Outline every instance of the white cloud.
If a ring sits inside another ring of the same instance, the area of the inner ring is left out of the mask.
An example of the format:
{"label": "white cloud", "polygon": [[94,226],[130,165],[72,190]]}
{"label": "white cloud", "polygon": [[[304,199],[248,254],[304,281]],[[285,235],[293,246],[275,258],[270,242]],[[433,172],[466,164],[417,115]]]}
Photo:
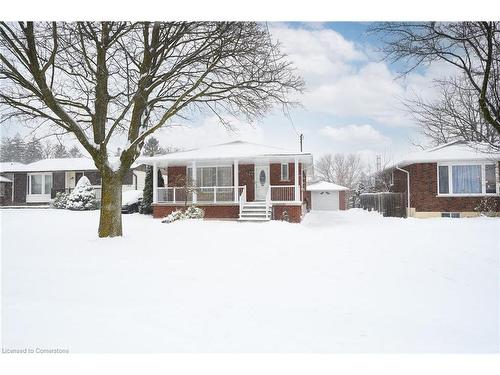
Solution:
{"label": "white cloud", "polygon": [[306,93],[301,97],[301,101],[308,110],[344,118],[349,122],[354,118],[362,118],[382,125],[410,127],[414,125],[404,109],[400,99],[417,94],[426,98],[432,98],[436,92],[432,80],[453,73],[449,66],[442,64],[434,64],[422,73],[412,72],[405,78],[398,78],[397,73],[391,72],[385,62],[376,61],[376,57],[369,47],[348,40],[334,30],[305,27],[295,28],[281,24],[271,27],[272,34],[282,42],[283,48],[306,81]]}
{"label": "white cloud", "polygon": [[291,28],[281,24],[275,24],[270,27],[271,34],[280,41],[282,45],[282,50],[286,53],[302,75],[306,80],[308,84],[313,86],[322,82],[324,76],[333,77],[339,77],[352,71],[351,62],[367,60],[365,54],[357,48],[353,42],[347,40],[339,33],[330,29],[306,28]]}
{"label": "white cloud", "polygon": [[386,144],[390,142],[389,138],[382,134],[372,126],[368,124],[358,125],[352,124],[341,127],[326,126],[320,129],[319,133],[326,136],[335,143],[358,147],[362,147],[374,145]]}
{"label": "white cloud", "polygon": [[256,125],[251,125],[236,119],[231,119],[232,130],[226,129],[215,115],[204,119],[201,124],[192,126],[185,125],[179,126],[171,126],[162,130],[154,135],[160,142],[164,146],[171,146],[186,149],[196,148],[211,145],[239,140],[241,140],[258,143],[263,143],[264,135],[261,127]]}

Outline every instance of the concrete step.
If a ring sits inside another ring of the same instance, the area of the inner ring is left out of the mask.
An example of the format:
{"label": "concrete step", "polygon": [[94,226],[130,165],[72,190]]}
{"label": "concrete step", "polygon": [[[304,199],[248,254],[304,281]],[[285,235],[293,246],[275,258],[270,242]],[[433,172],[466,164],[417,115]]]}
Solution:
{"label": "concrete step", "polygon": [[[262,207],[256,208],[258,207],[243,207],[242,211],[245,212],[266,212],[266,207],[265,209],[265,207],[260,208]],[[267,211],[271,212],[271,209],[269,209]]]}
{"label": "concrete step", "polygon": [[259,221],[261,222],[266,221],[270,221],[270,218],[266,219],[265,217],[241,217],[237,220],[240,221]]}
{"label": "concrete step", "polygon": [[269,216],[271,213],[271,211],[265,212],[267,211],[242,211],[240,215],[241,216],[245,215],[248,216],[266,216],[266,212]]}

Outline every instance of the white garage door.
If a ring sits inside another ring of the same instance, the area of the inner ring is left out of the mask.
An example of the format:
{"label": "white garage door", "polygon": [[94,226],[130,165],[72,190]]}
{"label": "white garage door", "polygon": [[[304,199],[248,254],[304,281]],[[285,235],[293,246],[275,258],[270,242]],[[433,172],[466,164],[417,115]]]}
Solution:
{"label": "white garage door", "polygon": [[339,210],[339,191],[313,191],[312,194],[312,210]]}

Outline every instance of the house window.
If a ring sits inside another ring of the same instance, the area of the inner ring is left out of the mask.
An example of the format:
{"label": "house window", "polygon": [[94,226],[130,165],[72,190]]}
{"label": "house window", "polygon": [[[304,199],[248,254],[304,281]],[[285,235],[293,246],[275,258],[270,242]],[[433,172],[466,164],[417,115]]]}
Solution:
{"label": "house window", "polygon": [[494,164],[489,164],[485,165],[485,172],[486,186],[485,186],[487,195],[488,194],[492,194],[496,193],[496,169]]}
{"label": "house window", "polygon": [[232,166],[228,166],[226,167],[217,167],[217,185],[220,186],[232,186],[233,184],[233,176],[232,178],[233,172],[233,168]]}
{"label": "house window", "polygon": [[[196,168],[197,181],[199,182],[199,186],[203,187],[222,186],[232,186],[233,178],[232,179],[233,171],[233,166],[221,166],[219,167],[200,167]],[[187,171],[187,177],[188,185],[192,185],[193,180],[192,177],[192,168],[188,166]]]}
{"label": "house window", "polygon": [[281,166],[281,180],[284,181],[288,181],[289,179],[289,165],[286,163],[282,163]]}
{"label": "house window", "polygon": [[462,164],[438,165],[438,193],[441,195],[470,195],[493,194],[497,193],[496,171],[495,164]]}
{"label": "house window", "polygon": [[453,165],[452,168],[452,186],[454,194],[481,194],[481,165]]}
{"label": "house window", "polygon": [[36,173],[38,174],[28,174],[28,178],[29,180],[28,184],[29,188],[29,195],[47,195],[51,194],[52,184],[52,174]]}
{"label": "house window", "polygon": [[441,212],[441,217],[446,218],[460,218],[460,213],[454,212],[443,212],[442,214]]}
{"label": "house window", "polygon": [[439,166],[439,194],[448,194],[449,192],[449,183],[448,170],[448,166]]}

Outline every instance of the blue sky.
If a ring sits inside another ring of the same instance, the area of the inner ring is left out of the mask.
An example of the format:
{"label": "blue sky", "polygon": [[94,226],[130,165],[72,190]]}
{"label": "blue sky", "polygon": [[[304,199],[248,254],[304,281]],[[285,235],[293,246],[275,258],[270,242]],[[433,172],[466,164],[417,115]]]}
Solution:
{"label": "blue sky", "polygon": [[[291,111],[291,117],[298,133],[304,133],[304,150],[313,152],[316,157],[326,153],[349,152],[360,154],[367,164],[373,164],[378,154],[387,159],[396,159],[415,149],[413,142],[426,143],[420,137],[410,117],[402,108],[401,99],[417,94],[430,99],[436,94],[433,85],[433,79],[449,74],[450,70],[445,66],[436,64],[414,72],[404,79],[397,78],[403,67],[390,64],[383,61],[378,49],[382,45],[376,36],[367,34],[368,23],[341,22],[337,23],[268,23],[272,36],[281,42],[283,50],[287,53],[306,82],[306,93],[298,98],[303,106]],[[228,132],[221,128],[215,118],[208,117],[192,123],[187,127],[163,131],[159,137],[163,143],[188,147],[193,147],[239,139],[291,148],[298,148],[298,137],[290,121],[279,110],[253,125],[233,120],[237,132]]]}
{"label": "blue sky", "polygon": [[[225,130],[214,116],[209,116],[196,119],[162,131],[156,134],[163,145],[185,148],[190,148],[236,140],[244,140],[294,149],[298,149],[298,133],[304,133],[304,150],[312,152],[318,157],[326,153],[359,153],[367,164],[373,164],[378,153],[387,159],[396,159],[413,150],[412,142],[422,142],[410,117],[402,109],[401,100],[415,94],[428,98],[435,96],[432,80],[450,73],[450,68],[438,64],[413,72],[404,79],[398,79],[398,72],[403,68],[385,62],[377,50],[381,43],[375,36],[366,34],[369,23],[336,22],[330,23],[267,23],[272,37],[278,40],[306,83],[306,92],[297,98],[303,105],[290,111],[294,127],[279,109],[252,125],[233,118],[234,131]],[[20,129],[15,123],[1,130],[6,135],[12,135]]]}

